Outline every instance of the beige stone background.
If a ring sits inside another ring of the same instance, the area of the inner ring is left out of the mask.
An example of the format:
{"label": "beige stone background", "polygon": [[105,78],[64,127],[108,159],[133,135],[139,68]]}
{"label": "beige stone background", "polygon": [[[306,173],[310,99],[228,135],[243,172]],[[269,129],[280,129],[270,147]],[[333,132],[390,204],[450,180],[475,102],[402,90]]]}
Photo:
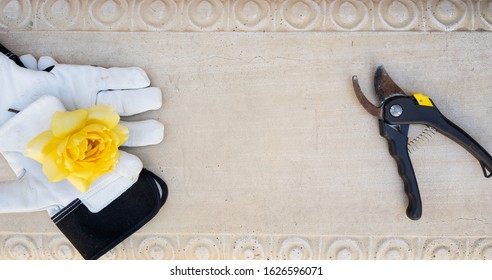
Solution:
{"label": "beige stone background", "polygon": [[[163,143],[151,147],[128,149],[142,158],[144,165],[164,178],[169,187],[169,201],[153,220],[102,258],[121,259],[492,259],[492,180],[483,177],[479,163],[461,147],[440,134],[424,135],[412,147],[412,159],[422,196],[424,211],[420,221],[410,221],[405,214],[407,202],[394,160],[389,155],[386,141],[379,136],[377,120],[363,110],[355,98],[350,78],[356,73],[366,94],[373,97],[372,79],[376,65],[382,62],[397,83],[408,92],[421,91],[430,96],[443,114],[467,131],[488,151],[492,151],[492,34],[492,1],[449,0],[349,1],[294,0],[290,1],[178,0],[148,1],[125,0],[101,1],[74,1],[0,0],[0,42],[20,54],[51,55],[60,62],[106,66],[141,66],[149,75],[153,85],[162,88],[164,101],[162,109],[138,116],[133,119],[156,118],[165,123],[166,135]],[[46,213],[0,214],[0,259],[79,259],[79,255],[51,222]],[[2,181],[11,178],[7,165],[2,161],[0,168]],[[416,137],[423,127],[419,126],[410,133]]]}

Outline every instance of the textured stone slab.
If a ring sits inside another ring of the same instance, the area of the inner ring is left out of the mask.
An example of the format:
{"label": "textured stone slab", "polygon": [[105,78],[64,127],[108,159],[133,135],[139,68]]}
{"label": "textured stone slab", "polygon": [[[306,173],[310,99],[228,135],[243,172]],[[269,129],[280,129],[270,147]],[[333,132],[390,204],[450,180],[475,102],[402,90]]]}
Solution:
{"label": "textured stone slab", "polygon": [[[350,76],[358,73],[363,89],[370,94],[375,66],[382,62],[400,87],[410,92],[422,91],[430,96],[445,115],[467,131],[488,150],[492,151],[492,132],[489,128],[492,104],[492,34],[487,32],[409,33],[188,33],[150,32],[143,33],[23,31],[0,33],[0,42],[19,53],[49,54],[66,63],[95,64],[105,66],[141,66],[148,72],[154,85],[164,89],[163,109],[133,118],[157,118],[166,124],[165,142],[156,146],[127,150],[142,157],[145,166],[165,179],[170,189],[169,201],[156,218],[106,256],[110,258],[226,258],[249,258],[276,259],[293,258],[332,259],[342,258],[475,259],[490,258],[492,219],[492,181],[483,178],[479,163],[460,147],[439,134],[421,138],[411,156],[420,185],[425,213],[420,221],[411,221],[405,217],[406,199],[394,160],[388,154],[386,141],[379,136],[377,121],[365,112],[354,97]],[[67,258],[78,257],[44,213],[0,214],[0,258]],[[3,162],[0,171],[8,168]]]}
{"label": "textured stone slab", "polygon": [[492,30],[492,5],[490,0],[288,0],[172,0],[149,1],[127,0],[59,1],[25,0],[13,1],[5,0],[0,3],[0,29],[9,30],[80,30],[103,31],[411,31],[419,31]]}
{"label": "textured stone slab", "polygon": [[[492,259],[492,239],[477,237],[422,237],[334,236],[324,236],[296,235],[292,236],[274,235],[249,235],[213,234],[209,235],[187,234],[180,235],[168,234],[153,234],[147,235],[135,234],[104,255],[101,259],[145,259],[168,260],[174,259],[203,260],[229,259],[236,260],[351,260],[378,259],[394,260],[407,259],[434,259],[449,260],[472,259]],[[1,235],[0,259],[82,259],[64,236],[57,234],[14,234],[10,235]]]}

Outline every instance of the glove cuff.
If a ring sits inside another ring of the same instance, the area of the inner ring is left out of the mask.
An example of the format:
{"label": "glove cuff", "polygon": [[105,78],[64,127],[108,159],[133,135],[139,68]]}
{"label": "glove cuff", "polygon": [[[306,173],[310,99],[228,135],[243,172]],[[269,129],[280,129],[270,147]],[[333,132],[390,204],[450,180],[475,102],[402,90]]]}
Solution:
{"label": "glove cuff", "polygon": [[150,171],[143,169],[136,183],[106,207],[97,213],[93,213],[78,199],[75,200],[51,218],[56,225],[80,253],[84,259],[97,259],[107,252],[143,226],[155,216],[166,201],[168,192],[165,182]]}

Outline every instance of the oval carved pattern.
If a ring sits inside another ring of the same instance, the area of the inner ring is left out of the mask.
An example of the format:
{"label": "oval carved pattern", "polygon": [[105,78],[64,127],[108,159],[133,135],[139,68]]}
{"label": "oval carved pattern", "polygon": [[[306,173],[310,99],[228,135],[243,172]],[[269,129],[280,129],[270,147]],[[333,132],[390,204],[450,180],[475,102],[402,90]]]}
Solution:
{"label": "oval carved pattern", "polygon": [[329,244],[328,249],[326,253],[326,258],[336,260],[355,260],[362,259],[364,254],[362,249],[360,243],[352,239],[346,238],[341,238],[336,240]]}
{"label": "oval carved pattern", "polygon": [[475,259],[492,260],[492,239],[484,238],[477,240],[474,245],[473,255],[473,259]]}
{"label": "oval carved pattern", "polygon": [[456,241],[451,239],[435,239],[427,242],[424,246],[424,252],[423,259],[430,259],[449,260],[453,260],[461,258],[461,252],[460,247]]}
{"label": "oval carved pattern", "polygon": [[441,28],[447,31],[454,30],[463,24],[466,19],[466,16],[468,12],[468,6],[466,1],[460,0],[428,0],[428,13],[431,20]]}
{"label": "oval carved pattern", "polygon": [[309,30],[313,26],[320,16],[320,7],[318,3],[314,1],[310,0],[288,0],[281,3],[280,10],[281,22],[285,22],[291,27],[298,30]]}
{"label": "oval carved pattern", "polygon": [[366,22],[369,20],[369,7],[362,1],[357,1],[337,0],[332,2],[329,8],[330,18],[331,21],[337,28],[348,31],[356,30]]}
{"label": "oval carved pattern", "polygon": [[478,8],[479,16],[483,23],[484,23],[490,28],[492,28],[492,0],[479,0],[478,4]]}
{"label": "oval carved pattern", "polygon": [[176,2],[172,0],[146,0],[144,1],[138,2],[137,13],[139,15],[139,19],[147,25],[154,28],[165,28],[175,21],[177,14],[178,8]]}
{"label": "oval carved pattern", "polygon": [[94,21],[101,25],[105,27],[110,27],[118,23],[128,12],[128,5],[126,1],[120,0],[98,0],[93,2],[92,2],[89,8],[89,13]]}
{"label": "oval carved pattern", "polygon": [[11,259],[24,260],[35,259],[39,258],[38,251],[37,247],[32,238],[27,236],[15,235],[6,239],[3,244],[3,248],[7,259]]}
{"label": "oval carved pattern", "polygon": [[220,253],[218,244],[211,238],[205,237],[195,237],[187,242],[185,249],[185,255],[186,259],[199,260],[215,260],[220,259]]}
{"label": "oval carved pattern", "polygon": [[188,15],[191,22],[197,27],[203,29],[211,28],[217,23],[220,18],[224,13],[224,6],[221,1],[217,0],[191,0],[188,6]]}
{"label": "oval carved pattern", "polygon": [[387,239],[379,244],[378,249],[376,255],[376,259],[402,260],[406,259],[410,259],[410,253],[412,250],[408,242],[402,239]]}
{"label": "oval carved pattern", "polygon": [[0,2],[0,27],[7,28],[17,28],[22,29],[26,27],[30,22],[30,21],[33,16],[32,12],[32,8],[29,0],[6,0]]}
{"label": "oval carved pattern", "polygon": [[81,257],[72,245],[65,237],[61,236],[55,236],[50,240],[48,244],[49,248],[49,258],[59,260],[65,260],[80,259]]}
{"label": "oval carved pattern", "polygon": [[251,29],[256,29],[260,28],[263,23],[268,20],[268,14],[270,11],[269,4],[267,0],[241,0],[234,2],[234,11],[237,24],[247,27]]}
{"label": "oval carved pattern", "polygon": [[312,247],[309,242],[302,238],[298,237],[292,237],[283,241],[280,247],[279,256],[281,259],[288,260],[306,260],[313,259],[313,251]]}
{"label": "oval carved pattern", "polygon": [[76,0],[49,0],[41,4],[41,13],[46,24],[53,28],[67,28],[72,26],[77,23],[80,16],[80,1]]}
{"label": "oval carved pattern", "polygon": [[265,249],[263,243],[258,239],[254,237],[244,237],[236,240],[233,245],[232,250],[232,258],[238,260],[256,260],[265,259]]}
{"label": "oval carved pattern", "polygon": [[399,30],[405,30],[413,26],[418,20],[419,13],[418,8],[414,2],[410,0],[383,0],[379,3],[378,10],[378,15],[383,23],[390,29]]}
{"label": "oval carved pattern", "polygon": [[175,249],[172,244],[167,238],[163,237],[148,237],[143,240],[139,243],[137,254],[140,259],[144,259],[163,260],[175,259]]}

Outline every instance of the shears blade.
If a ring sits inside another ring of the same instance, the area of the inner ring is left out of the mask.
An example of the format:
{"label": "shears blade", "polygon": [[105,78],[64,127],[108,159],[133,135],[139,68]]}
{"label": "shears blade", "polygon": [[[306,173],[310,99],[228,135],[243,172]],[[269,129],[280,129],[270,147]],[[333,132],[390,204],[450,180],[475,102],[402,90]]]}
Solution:
{"label": "shears blade", "polygon": [[368,100],[362,91],[359,84],[358,79],[356,75],[352,76],[352,81],[356,97],[364,109],[370,114],[376,117],[377,118],[381,118],[381,108],[374,105]]}
{"label": "shears blade", "polygon": [[396,95],[401,95],[406,96],[405,92],[396,84],[385,70],[383,64],[377,67],[374,79],[374,83],[375,91],[376,95],[379,100],[381,105],[389,98]]}

